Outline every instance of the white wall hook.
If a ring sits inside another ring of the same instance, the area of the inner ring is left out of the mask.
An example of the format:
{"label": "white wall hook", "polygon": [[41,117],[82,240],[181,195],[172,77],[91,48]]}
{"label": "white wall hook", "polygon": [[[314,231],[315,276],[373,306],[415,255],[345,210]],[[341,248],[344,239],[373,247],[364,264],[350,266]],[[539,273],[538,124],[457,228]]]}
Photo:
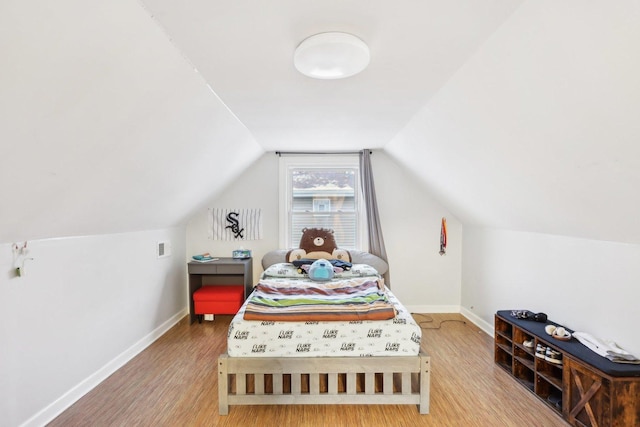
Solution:
{"label": "white wall hook", "polygon": [[34,258],[25,256],[28,254],[27,241],[21,244],[15,243],[12,244],[13,258],[13,262],[14,270],[16,277],[24,277],[25,273],[25,261],[30,260],[28,261],[34,260]]}

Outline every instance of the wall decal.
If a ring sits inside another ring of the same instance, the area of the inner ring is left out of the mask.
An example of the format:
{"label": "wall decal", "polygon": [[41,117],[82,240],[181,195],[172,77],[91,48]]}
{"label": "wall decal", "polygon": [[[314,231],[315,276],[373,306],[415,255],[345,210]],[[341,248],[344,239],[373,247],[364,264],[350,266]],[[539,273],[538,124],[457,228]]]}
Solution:
{"label": "wall decal", "polygon": [[231,230],[233,234],[235,239],[239,238],[242,239],[243,237],[244,228],[240,228],[238,219],[239,213],[237,212],[231,212],[226,215],[226,220],[228,224],[225,228]]}
{"label": "wall decal", "polygon": [[209,211],[209,239],[216,240],[234,241],[241,240],[258,240],[262,239],[262,220],[261,209],[251,208],[253,209],[233,209],[211,208]]}

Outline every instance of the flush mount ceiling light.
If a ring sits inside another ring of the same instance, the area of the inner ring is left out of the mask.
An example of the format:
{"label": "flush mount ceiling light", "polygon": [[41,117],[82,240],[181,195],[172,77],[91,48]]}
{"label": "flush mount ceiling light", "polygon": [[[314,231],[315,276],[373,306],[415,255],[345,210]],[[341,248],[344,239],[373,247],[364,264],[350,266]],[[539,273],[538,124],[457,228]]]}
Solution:
{"label": "flush mount ceiling light", "polygon": [[359,73],[367,67],[370,59],[369,48],[362,40],[350,34],[339,32],[327,32],[311,36],[301,42],[294,53],[294,64],[297,70],[306,76],[318,79],[339,79],[349,77]]}

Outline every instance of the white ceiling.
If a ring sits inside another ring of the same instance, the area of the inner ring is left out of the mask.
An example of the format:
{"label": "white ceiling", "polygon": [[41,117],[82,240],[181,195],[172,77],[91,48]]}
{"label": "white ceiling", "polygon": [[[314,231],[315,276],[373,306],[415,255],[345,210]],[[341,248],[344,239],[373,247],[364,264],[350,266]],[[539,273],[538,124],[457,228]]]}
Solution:
{"label": "white ceiling", "polygon": [[[381,148],[414,174],[427,191],[466,225],[487,226],[640,244],[640,197],[640,120],[640,3],[635,0],[602,1],[512,0],[337,0],[205,1],[133,0],[89,1],[3,0],[0,4],[0,210],[0,242],[60,236],[110,233],[166,227],[181,224],[265,152],[275,150],[319,151]],[[324,31],[346,31],[361,37],[371,47],[371,64],[363,73],[344,80],[314,80],[296,73],[292,63],[294,48],[307,36]]]}
{"label": "white ceiling", "polygon": [[[409,120],[513,11],[522,2],[510,0],[474,1],[408,0],[310,0],[228,1],[194,0],[187,2],[168,0],[143,0],[144,4],[180,50],[193,64],[224,102],[250,130],[257,142],[267,150],[297,150],[381,148],[396,135]],[[371,65],[361,74],[342,80],[317,80],[303,76],[292,66],[295,47],[310,35],[328,31],[340,31],[354,34],[367,43],[371,53]]]}

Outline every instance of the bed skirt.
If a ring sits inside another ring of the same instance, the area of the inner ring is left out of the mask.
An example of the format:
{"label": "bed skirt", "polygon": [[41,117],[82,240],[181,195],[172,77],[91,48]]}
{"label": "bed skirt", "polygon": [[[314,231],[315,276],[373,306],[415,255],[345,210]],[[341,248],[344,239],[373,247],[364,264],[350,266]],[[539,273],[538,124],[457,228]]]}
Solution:
{"label": "bed skirt", "polygon": [[220,415],[228,415],[230,405],[335,404],[409,404],[418,405],[419,414],[429,414],[430,359],[424,352],[414,356],[370,357],[265,358],[230,357],[223,353],[218,360],[218,377],[219,411]]}

